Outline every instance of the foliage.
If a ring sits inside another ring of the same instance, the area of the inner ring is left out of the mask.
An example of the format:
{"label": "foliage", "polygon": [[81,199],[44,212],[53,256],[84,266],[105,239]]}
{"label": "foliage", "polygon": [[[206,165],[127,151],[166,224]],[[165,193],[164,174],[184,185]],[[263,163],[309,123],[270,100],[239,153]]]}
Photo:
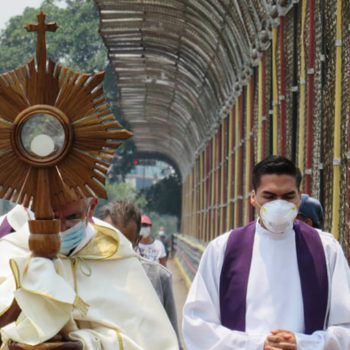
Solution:
{"label": "foliage", "polygon": [[110,168],[108,174],[108,178],[111,183],[117,182],[124,181],[127,174],[131,171],[134,166],[133,164],[135,149],[135,144],[132,138],[123,142],[121,146],[117,150],[114,157],[112,166]]}
{"label": "foliage", "polygon": [[[134,167],[133,163],[135,151],[136,151],[135,144],[132,137],[125,141],[117,150],[114,157],[113,163],[109,171],[108,176],[109,182],[113,183],[114,182],[124,181],[127,174],[131,172],[132,168]],[[130,130],[128,122],[124,120],[120,117],[120,112],[118,104],[116,102],[118,97],[117,94],[117,88],[115,84],[116,79],[115,74],[113,67],[109,64],[106,69],[106,76],[104,82],[104,89],[106,93],[112,111],[114,115],[119,116],[119,121],[126,129]]]}
{"label": "foliage", "polygon": [[[44,0],[40,8],[46,15],[46,22],[56,21],[59,27],[55,33],[48,32],[46,36],[48,55],[57,61],[75,70],[87,72],[94,72],[105,69],[107,63],[106,49],[98,32],[98,14],[92,1],[77,0],[71,1],[67,1],[67,6],[63,8],[58,7],[53,0]],[[23,28],[28,22],[37,23],[36,16],[39,10],[31,7],[26,7],[22,15],[12,17],[9,21],[7,27],[1,31],[0,38],[1,47],[0,56],[0,71],[2,72],[10,70],[17,66],[21,65],[30,59],[35,53],[36,34],[27,31]]]}
{"label": "foliage", "polygon": [[[56,22],[58,26],[56,33],[46,32],[47,53],[49,57],[62,64],[77,71],[90,73],[105,70],[104,88],[107,99],[111,106],[112,112],[123,127],[128,128],[127,123],[121,118],[119,109],[117,105],[117,89],[115,83],[115,77],[113,68],[108,62],[106,49],[98,31],[99,18],[93,0],[65,0],[66,8],[58,7],[58,0],[44,0],[40,8],[46,15],[46,22]],[[12,17],[5,28],[0,33],[0,73],[9,71],[27,62],[31,57],[35,56],[36,40],[36,34],[25,31],[24,26],[28,23],[37,23],[38,8],[26,7],[22,15]],[[124,180],[126,174],[132,169],[135,149],[133,140],[129,140],[118,149],[111,168],[110,182]]]}
{"label": "foliage", "polygon": [[140,209],[141,213],[147,204],[147,201],[144,195],[140,194],[138,190],[129,183],[124,182],[112,183],[107,182],[106,187],[107,194],[108,200],[100,199],[98,205],[96,209],[96,215],[99,216],[100,211],[102,207],[106,204],[111,201],[119,200],[133,203]]}
{"label": "foliage", "polygon": [[146,216],[147,215],[151,218],[152,222],[152,226],[151,230],[154,237],[156,237],[160,227],[163,226],[165,232],[168,236],[174,233],[178,233],[178,227],[179,221],[177,217],[176,216],[168,215],[160,215],[159,213],[153,212],[146,212]]}
{"label": "foliage", "polygon": [[178,175],[174,174],[167,177],[148,188],[142,191],[146,198],[148,203],[145,209],[151,212],[156,212],[160,214],[176,216],[179,220],[181,213],[181,183]]}
{"label": "foliage", "polygon": [[152,233],[155,237],[159,229],[162,225],[165,229],[165,232],[169,235],[178,231],[179,217],[172,214],[165,213],[165,210],[161,213],[154,211],[150,211],[151,206],[149,206],[145,195],[144,191],[140,191],[130,184],[131,183],[123,182],[113,183],[107,182],[106,187],[107,192],[108,200],[100,199],[98,205],[96,209],[96,216],[99,217],[100,212],[103,206],[107,204],[108,202],[116,200],[127,201],[133,203],[138,207],[142,214],[145,214],[151,217],[152,223]]}

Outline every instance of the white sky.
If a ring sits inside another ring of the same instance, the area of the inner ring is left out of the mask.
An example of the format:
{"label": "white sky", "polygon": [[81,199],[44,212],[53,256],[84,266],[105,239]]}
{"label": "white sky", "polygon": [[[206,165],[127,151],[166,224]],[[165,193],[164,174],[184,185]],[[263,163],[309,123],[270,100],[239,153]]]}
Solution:
{"label": "white sky", "polygon": [[0,22],[0,29],[4,28],[7,21],[13,16],[17,15],[22,14],[25,7],[35,7],[35,8],[39,7],[42,2],[42,0],[3,0],[1,1]]}

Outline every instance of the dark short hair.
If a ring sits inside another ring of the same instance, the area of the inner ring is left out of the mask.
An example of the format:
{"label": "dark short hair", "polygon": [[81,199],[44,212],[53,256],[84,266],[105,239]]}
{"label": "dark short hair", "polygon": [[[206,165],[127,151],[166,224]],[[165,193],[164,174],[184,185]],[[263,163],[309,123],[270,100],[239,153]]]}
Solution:
{"label": "dark short hair", "polygon": [[267,157],[255,165],[253,169],[252,179],[253,189],[256,191],[260,184],[262,175],[267,175],[274,174],[281,175],[289,175],[295,177],[298,190],[302,179],[301,173],[298,167],[296,167],[294,163],[286,157],[277,155],[273,155]]}
{"label": "dark short hair", "polygon": [[103,206],[100,213],[100,217],[103,219],[110,215],[112,222],[114,226],[118,226],[118,222],[124,227],[128,225],[130,221],[136,222],[138,234],[141,227],[141,216],[140,212],[134,204],[128,202],[122,201],[113,201]]}

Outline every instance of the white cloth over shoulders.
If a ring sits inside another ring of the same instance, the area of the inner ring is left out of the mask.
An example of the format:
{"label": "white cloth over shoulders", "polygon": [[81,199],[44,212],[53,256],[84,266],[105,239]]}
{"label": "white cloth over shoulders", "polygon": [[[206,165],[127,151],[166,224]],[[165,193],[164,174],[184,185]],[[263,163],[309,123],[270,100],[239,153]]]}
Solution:
{"label": "white cloth over shoulders", "polygon": [[[120,232],[108,226],[90,225],[87,231],[87,242],[70,257],[60,256],[56,259],[32,258],[28,249],[28,226],[0,239],[0,315],[6,312],[14,297],[22,310],[18,320],[2,328],[1,335],[4,342],[2,349],[7,349],[6,340],[10,339],[31,345],[44,342],[60,331],[70,339],[82,341],[85,350],[150,350],[179,349],[175,333],[159,300],[132,248],[130,243]],[[152,335],[157,328],[157,337]]]}
{"label": "white cloth over shoulders", "polygon": [[251,265],[247,287],[246,332],[233,331],[221,325],[220,310],[220,277],[227,242],[230,232],[223,234],[210,243],[203,255],[184,307],[183,316],[183,329],[185,342],[189,350],[220,350],[231,349],[262,350],[264,342],[271,330],[281,328],[290,330],[296,334],[298,350],[341,350],[350,349],[350,271],[346,260],[339,244],[332,235],[318,230],[325,251],[329,283],[329,299],[328,303],[329,315],[327,329],[322,331],[317,331],[310,335],[303,334],[304,330],[303,300],[297,262],[295,242],[293,228],[281,235],[273,234],[263,228],[257,222]]}

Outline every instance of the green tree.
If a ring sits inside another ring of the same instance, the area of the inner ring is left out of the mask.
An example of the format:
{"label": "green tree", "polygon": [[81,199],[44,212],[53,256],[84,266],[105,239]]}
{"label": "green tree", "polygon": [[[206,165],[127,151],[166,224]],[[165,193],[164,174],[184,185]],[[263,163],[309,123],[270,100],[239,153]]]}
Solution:
{"label": "green tree", "polygon": [[[94,5],[93,1],[81,0],[66,1],[66,8],[59,8],[53,0],[44,0],[40,8],[46,15],[46,22],[56,21],[59,27],[55,33],[48,32],[46,36],[48,56],[52,57],[56,61],[77,71],[94,72],[104,70],[107,65],[107,53],[102,40],[98,32],[98,14]],[[31,57],[35,55],[35,49],[36,35],[31,32],[27,32],[23,27],[30,22],[37,23],[36,15],[40,10],[32,7],[26,7],[22,15],[15,16],[10,19],[5,29],[1,31],[0,38],[0,71],[7,71],[28,61]]]}
{"label": "green tree", "polygon": [[149,212],[155,212],[164,215],[171,215],[175,216],[180,220],[181,210],[181,182],[177,174],[167,177],[141,192],[146,197],[148,205],[145,209]]}
{"label": "green tree", "polygon": [[[112,166],[110,168],[108,175],[108,179],[110,183],[124,181],[127,174],[131,172],[132,168],[134,167],[133,162],[135,155],[136,147],[133,138],[129,138],[128,140],[124,141],[120,147],[117,150],[115,154]],[[114,115],[119,116],[118,120],[122,124],[124,128],[130,130],[129,123],[125,120],[121,118],[118,104],[116,102],[118,98],[117,88],[115,83],[116,79],[114,70],[111,64],[108,64],[106,70],[106,74],[104,82],[104,88],[111,107],[112,111]]]}
{"label": "green tree", "polygon": [[144,212],[151,218],[152,222],[152,226],[151,230],[154,237],[156,237],[158,233],[160,227],[164,227],[164,229],[165,233],[169,236],[174,233],[178,233],[178,228],[179,220],[176,216],[170,215],[160,215],[159,213],[155,212]]}
{"label": "green tree", "polygon": [[129,202],[133,203],[138,207],[141,212],[143,211],[147,204],[146,197],[142,194],[133,186],[129,183],[124,182],[112,183],[107,182],[106,187],[107,194],[108,200],[100,199],[97,207],[96,212],[98,216],[102,207],[110,201],[120,200]]}
{"label": "green tree", "polygon": [[[123,127],[128,128],[127,123],[122,119],[117,103],[117,88],[115,84],[115,78],[114,71],[107,58],[107,51],[98,32],[99,17],[93,0],[66,0],[64,8],[57,6],[58,2],[54,0],[44,0],[40,8],[46,15],[46,22],[56,21],[59,27],[55,33],[46,32],[47,51],[49,57],[62,64],[77,71],[90,73],[105,70],[104,91],[114,114]],[[6,27],[0,33],[0,73],[6,72],[26,63],[31,57],[35,56],[36,40],[36,33],[28,32],[23,28],[28,22],[36,23],[39,9],[31,7],[26,7],[22,14],[11,18]],[[128,172],[132,169],[135,149],[133,140],[128,140],[117,151],[111,169],[110,182],[122,181]]]}

